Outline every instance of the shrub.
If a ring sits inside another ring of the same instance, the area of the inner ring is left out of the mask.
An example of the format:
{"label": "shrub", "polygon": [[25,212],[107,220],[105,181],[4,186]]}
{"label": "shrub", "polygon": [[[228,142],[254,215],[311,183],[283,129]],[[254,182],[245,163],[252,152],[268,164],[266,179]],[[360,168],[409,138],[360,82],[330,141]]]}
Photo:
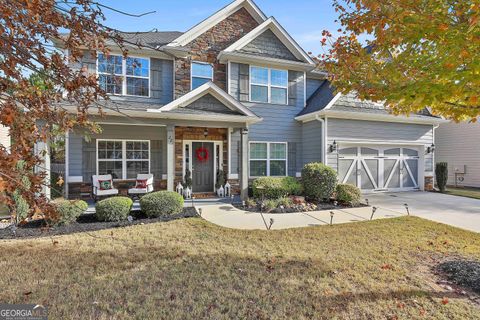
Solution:
{"label": "shrub", "polygon": [[338,184],[336,187],[336,198],[339,202],[353,206],[357,205],[360,203],[361,197],[361,190],[357,187],[353,185],[349,184]]}
{"label": "shrub", "polygon": [[172,215],[176,214],[180,214],[183,210],[184,200],[182,196],[175,192],[167,191],[159,191],[143,196],[140,200],[140,205],[143,212],[149,217],[155,217]]}
{"label": "shrub", "polygon": [[65,225],[69,224],[73,222],[83,213],[88,209],[88,205],[85,201],[79,200],[70,201],[68,200],[64,200],[55,204],[57,209],[58,215],[58,220],[54,222],[57,225]]}
{"label": "shrub", "polygon": [[448,163],[446,162],[440,162],[436,164],[435,173],[436,177],[437,185],[441,193],[445,192],[448,179]]}
{"label": "shrub", "polygon": [[268,199],[264,201],[263,204],[264,209],[268,212],[274,210],[272,209],[276,209],[278,206],[278,201],[274,199]]}
{"label": "shrub", "polygon": [[276,199],[292,195],[300,194],[302,190],[302,186],[295,178],[291,177],[262,177],[254,180],[252,186],[253,192],[253,196],[257,198]]}
{"label": "shrub", "polygon": [[112,197],[99,201],[96,205],[96,216],[98,220],[103,221],[121,221],[127,219],[132,207],[133,202],[130,198],[126,197]]}
{"label": "shrub", "polygon": [[314,199],[319,200],[329,199],[332,195],[335,189],[337,182],[337,173],[332,168],[327,166],[322,163],[309,163],[304,166],[302,170],[302,182],[304,190],[305,195],[310,198]]}
{"label": "shrub", "polygon": [[284,197],[277,200],[277,207],[281,206],[285,207],[289,207],[293,205],[294,203],[292,199],[287,197]]}

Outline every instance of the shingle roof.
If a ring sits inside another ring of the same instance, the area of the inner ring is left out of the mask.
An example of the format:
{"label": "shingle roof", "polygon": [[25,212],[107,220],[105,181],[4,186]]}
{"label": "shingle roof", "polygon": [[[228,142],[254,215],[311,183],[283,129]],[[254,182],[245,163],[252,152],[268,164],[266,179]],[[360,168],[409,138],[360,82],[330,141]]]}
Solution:
{"label": "shingle roof", "polygon": [[[339,99],[331,106],[331,110],[339,111],[356,112],[375,114],[391,115],[390,111],[383,104],[359,99],[353,92],[345,95],[341,95]],[[332,100],[335,96],[335,88],[326,79],[307,101],[307,105],[297,116],[303,115],[323,110]],[[409,115],[412,117],[433,117],[429,112],[427,108],[418,113]]]}
{"label": "shingle roof", "polygon": [[118,34],[123,37],[126,42],[141,45],[139,46],[144,46],[156,48],[158,46],[162,46],[168,44],[183,34],[183,32],[175,31],[155,31],[153,32],[122,32]]}

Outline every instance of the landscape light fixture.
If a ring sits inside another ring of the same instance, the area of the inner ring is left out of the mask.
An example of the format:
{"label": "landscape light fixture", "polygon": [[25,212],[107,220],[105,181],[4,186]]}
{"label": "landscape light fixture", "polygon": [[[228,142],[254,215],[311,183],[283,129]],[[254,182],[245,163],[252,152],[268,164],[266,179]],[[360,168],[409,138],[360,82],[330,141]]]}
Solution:
{"label": "landscape light fixture", "polygon": [[374,215],[377,210],[377,207],[372,207],[372,212],[370,220],[373,220]]}
{"label": "landscape light fixture", "polygon": [[406,209],[407,213],[407,215],[410,215],[409,208],[408,204],[406,202],[404,205]]}
{"label": "landscape light fixture", "polygon": [[332,211],[330,213],[330,225],[333,225],[333,218],[335,213]]}

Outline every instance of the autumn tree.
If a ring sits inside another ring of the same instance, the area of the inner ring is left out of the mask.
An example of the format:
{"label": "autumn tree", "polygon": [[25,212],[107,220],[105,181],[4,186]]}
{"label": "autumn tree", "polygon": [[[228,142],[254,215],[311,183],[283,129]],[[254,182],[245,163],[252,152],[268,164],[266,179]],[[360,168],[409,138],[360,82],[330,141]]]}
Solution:
{"label": "autumn tree", "polygon": [[334,0],[334,7],[340,16],[338,21],[343,27],[334,33],[325,31],[322,43],[331,48],[321,57],[322,65],[329,71],[334,86],[341,92],[356,91],[360,98],[385,103],[396,114],[408,114],[429,107],[434,114],[457,120],[475,120],[480,114],[480,0],[348,0],[344,1]]}
{"label": "autumn tree", "polygon": [[[44,180],[49,169],[42,165],[42,154],[48,149],[43,149],[39,152],[34,152],[36,145],[50,141],[57,135],[61,134],[74,127],[81,127],[95,131],[95,125],[88,120],[89,108],[96,106],[95,110],[101,112],[96,101],[108,98],[98,85],[96,76],[81,70],[71,68],[71,62],[80,61],[84,49],[101,51],[107,54],[106,41],[112,41],[126,53],[118,32],[105,26],[102,10],[106,8],[113,9],[91,0],[0,0],[0,124],[9,128],[12,141],[10,151],[0,145],[0,203],[5,203],[10,207],[13,217],[17,213],[13,195],[20,196],[28,203],[29,215],[40,214],[50,217],[55,217],[55,211],[47,199],[41,192],[43,185],[50,183]],[[64,51],[56,50],[50,41],[63,37]],[[61,107],[67,103],[76,106],[77,114],[71,114]],[[41,80],[32,76],[32,72],[39,75]],[[21,183],[27,179],[29,183]]]}

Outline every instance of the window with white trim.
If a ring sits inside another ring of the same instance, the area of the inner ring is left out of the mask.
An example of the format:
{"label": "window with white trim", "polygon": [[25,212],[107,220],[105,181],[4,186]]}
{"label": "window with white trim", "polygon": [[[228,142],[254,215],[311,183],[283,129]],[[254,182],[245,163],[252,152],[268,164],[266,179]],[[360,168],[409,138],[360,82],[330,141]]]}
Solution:
{"label": "window with white trim", "polygon": [[106,55],[99,53],[98,55],[97,68],[100,87],[106,92],[110,94],[136,96],[149,97],[150,69],[150,61],[148,58],[128,57],[125,58],[120,55]]}
{"label": "window with white trim", "polygon": [[287,142],[250,142],[249,163],[250,161],[250,177],[275,176],[287,176]]}
{"label": "window with white trim", "polygon": [[271,69],[267,68],[251,66],[250,71],[250,102],[256,102],[278,104],[282,104],[286,105],[288,102],[288,71],[286,70]]}
{"label": "window with white trim", "polygon": [[113,179],[135,179],[138,174],[150,174],[150,141],[136,140],[97,140],[97,166],[99,175],[104,175],[111,174]]}
{"label": "window with white trim", "polygon": [[210,64],[198,62],[192,62],[191,67],[191,91],[210,81],[213,81],[213,66]]}

